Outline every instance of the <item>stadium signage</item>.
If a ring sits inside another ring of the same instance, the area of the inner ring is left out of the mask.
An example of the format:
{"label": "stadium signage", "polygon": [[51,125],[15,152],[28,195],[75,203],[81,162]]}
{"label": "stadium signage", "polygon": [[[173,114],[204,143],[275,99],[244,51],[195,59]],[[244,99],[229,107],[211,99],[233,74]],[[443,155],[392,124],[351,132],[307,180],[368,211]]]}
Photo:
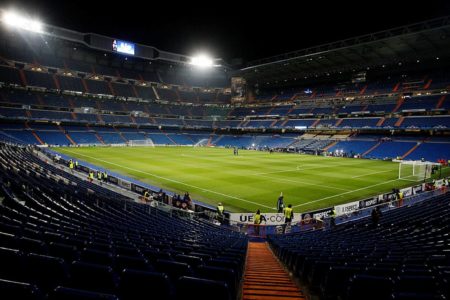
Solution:
{"label": "stadium signage", "polygon": [[339,215],[349,214],[353,212],[358,210],[360,207],[360,201],[354,201],[356,202],[351,202],[346,204],[335,206],[336,213],[339,217]]}
{"label": "stadium signage", "polygon": [[378,197],[374,198],[373,198],[365,200],[361,200],[360,203],[360,208],[364,208],[372,206],[377,205],[379,201],[378,198]]}
{"label": "stadium signage", "polygon": [[[254,222],[254,213],[230,213],[230,223],[238,223],[253,224]],[[284,224],[285,220],[284,215],[281,213],[262,213],[261,215],[265,218],[266,222],[262,222],[262,225],[277,225]],[[293,223],[300,222],[301,220],[301,215],[299,214],[294,213],[294,216]]]}
{"label": "stadium signage", "polygon": [[311,218],[316,219],[323,219],[327,217],[332,214],[333,208],[334,207],[329,207],[331,208],[328,208],[311,212],[305,213],[301,215],[301,219],[307,221],[311,219]]}

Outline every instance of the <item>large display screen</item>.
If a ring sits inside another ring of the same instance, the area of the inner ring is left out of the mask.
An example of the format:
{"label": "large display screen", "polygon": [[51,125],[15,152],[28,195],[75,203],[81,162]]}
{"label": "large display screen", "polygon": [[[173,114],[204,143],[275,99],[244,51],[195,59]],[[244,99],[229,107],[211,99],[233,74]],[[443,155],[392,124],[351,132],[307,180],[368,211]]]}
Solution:
{"label": "large display screen", "polygon": [[112,47],[113,51],[126,54],[133,55],[135,54],[135,44],[133,43],[128,42],[120,40],[113,40],[113,42]]}

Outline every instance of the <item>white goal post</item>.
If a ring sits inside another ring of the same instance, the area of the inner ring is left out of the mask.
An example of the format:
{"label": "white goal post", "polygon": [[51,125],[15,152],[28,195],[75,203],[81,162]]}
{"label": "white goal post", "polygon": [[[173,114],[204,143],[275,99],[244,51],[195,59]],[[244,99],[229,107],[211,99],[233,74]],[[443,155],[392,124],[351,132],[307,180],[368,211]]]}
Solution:
{"label": "white goal post", "polygon": [[129,140],[128,145],[129,146],[133,147],[140,146],[155,147],[155,145],[152,139],[146,139],[144,140]]}
{"label": "white goal post", "polygon": [[440,165],[432,162],[424,161],[401,161],[399,164],[399,168],[398,179],[410,180],[415,181],[425,180],[430,178],[432,174],[433,166]]}

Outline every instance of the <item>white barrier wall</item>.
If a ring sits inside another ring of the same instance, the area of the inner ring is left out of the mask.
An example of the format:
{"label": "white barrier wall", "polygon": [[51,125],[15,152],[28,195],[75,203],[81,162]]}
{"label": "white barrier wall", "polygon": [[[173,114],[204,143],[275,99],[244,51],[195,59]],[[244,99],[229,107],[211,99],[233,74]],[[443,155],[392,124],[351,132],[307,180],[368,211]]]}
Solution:
{"label": "white barrier wall", "polygon": [[[232,224],[239,223],[254,224],[254,213],[230,213],[230,223]],[[261,213],[261,215],[265,217],[266,222],[262,222],[262,225],[278,225],[283,224],[285,223],[285,219],[284,214],[280,213]],[[301,221],[301,214],[294,211],[294,218],[292,222],[296,223]]]}

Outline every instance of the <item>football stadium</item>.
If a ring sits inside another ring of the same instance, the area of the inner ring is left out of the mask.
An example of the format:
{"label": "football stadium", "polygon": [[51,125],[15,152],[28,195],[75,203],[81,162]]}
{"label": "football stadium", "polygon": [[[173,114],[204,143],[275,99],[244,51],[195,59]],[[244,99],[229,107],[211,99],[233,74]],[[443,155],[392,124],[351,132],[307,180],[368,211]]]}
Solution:
{"label": "football stadium", "polygon": [[325,38],[313,46],[283,53],[283,48],[264,58],[266,51],[247,59],[225,59],[203,52],[189,53],[161,50],[160,45],[135,41],[122,32],[106,35],[92,22],[87,32],[48,23],[32,14],[3,7],[0,11],[0,299],[13,299],[146,299],[169,300],[185,299],[252,300],[300,299],[315,300],[450,300],[450,17],[442,16],[380,30],[329,42]]}

